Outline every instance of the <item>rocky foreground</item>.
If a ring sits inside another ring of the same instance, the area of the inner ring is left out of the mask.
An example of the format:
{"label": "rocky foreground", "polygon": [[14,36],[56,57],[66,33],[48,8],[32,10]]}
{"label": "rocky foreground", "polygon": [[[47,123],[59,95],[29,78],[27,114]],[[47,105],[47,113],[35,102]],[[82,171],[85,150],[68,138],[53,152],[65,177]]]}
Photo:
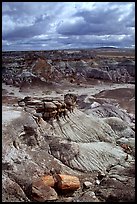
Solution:
{"label": "rocky foreground", "polygon": [[130,53],[120,52],[103,55],[107,52],[98,51],[90,52],[86,51],[76,52],[59,51],[54,53],[49,52],[39,53],[41,52],[22,53],[24,52],[3,53],[2,116],[2,202],[30,202],[34,201],[41,202],[109,202],[135,202],[135,111],[134,60],[134,56]]}

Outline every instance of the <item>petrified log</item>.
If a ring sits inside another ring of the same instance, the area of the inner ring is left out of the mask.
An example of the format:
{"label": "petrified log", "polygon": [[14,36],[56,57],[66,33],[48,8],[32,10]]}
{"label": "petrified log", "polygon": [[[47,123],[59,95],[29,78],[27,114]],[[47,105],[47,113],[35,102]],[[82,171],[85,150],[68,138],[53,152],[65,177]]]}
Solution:
{"label": "petrified log", "polygon": [[40,107],[36,108],[36,113],[44,113],[45,109],[43,107]]}
{"label": "petrified log", "polygon": [[58,101],[53,101],[53,103],[58,107],[56,108],[60,109],[62,105],[62,103]]}
{"label": "petrified log", "polygon": [[78,190],[76,189],[80,188],[80,183],[79,178],[75,176],[67,175],[57,174],[56,177],[57,183],[57,187],[62,190],[70,190],[74,191],[72,190]]}
{"label": "petrified log", "polygon": [[52,102],[53,100],[53,98],[42,98],[42,102]]}
{"label": "petrified log", "polygon": [[72,104],[77,101],[77,96],[74,94],[72,94],[68,93],[70,94],[65,94],[64,97],[64,101],[67,105],[67,103],[71,105],[70,103],[72,103]]}
{"label": "petrified log", "polygon": [[38,105],[42,105],[43,103],[39,100],[33,100],[29,101],[25,101],[25,104],[28,105],[34,105],[34,106]]}
{"label": "petrified log", "polygon": [[27,96],[22,100],[26,101],[24,102],[32,100],[32,97],[31,96]]}
{"label": "petrified log", "polygon": [[131,153],[132,151],[131,147],[127,144],[121,144],[121,146],[124,150],[126,153]]}
{"label": "petrified log", "polygon": [[44,107],[45,109],[50,111],[51,110],[56,110],[57,108],[57,106],[52,102],[44,102]]}
{"label": "petrified log", "polygon": [[24,107],[25,106],[25,102],[23,101],[18,101],[18,105],[22,107]]}
{"label": "petrified log", "polygon": [[44,184],[51,187],[54,187],[55,183],[55,178],[54,180],[53,176],[49,175],[44,175],[46,176],[42,176],[41,178]]}

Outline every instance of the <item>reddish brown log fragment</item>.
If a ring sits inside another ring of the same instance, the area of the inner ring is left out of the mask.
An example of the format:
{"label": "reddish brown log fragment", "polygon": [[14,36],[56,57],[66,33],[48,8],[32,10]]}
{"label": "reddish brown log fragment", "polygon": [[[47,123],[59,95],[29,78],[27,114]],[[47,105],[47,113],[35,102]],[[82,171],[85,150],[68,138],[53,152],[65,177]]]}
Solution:
{"label": "reddish brown log fragment", "polygon": [[46,185],[52,187],[54,187],[55,183],[55,181],[53,177],[54,176],[48,175],[44,175],[46,176],[42,176],[41,178],[45,186]]}
{"label": "reddish brown log fragment", "polygon": [[56,177],[57,181],[57,187],[62,190],[78,190],[76,189],[80,188],[80,183],[79,178],[75,176],[67,175],[58,174]]}

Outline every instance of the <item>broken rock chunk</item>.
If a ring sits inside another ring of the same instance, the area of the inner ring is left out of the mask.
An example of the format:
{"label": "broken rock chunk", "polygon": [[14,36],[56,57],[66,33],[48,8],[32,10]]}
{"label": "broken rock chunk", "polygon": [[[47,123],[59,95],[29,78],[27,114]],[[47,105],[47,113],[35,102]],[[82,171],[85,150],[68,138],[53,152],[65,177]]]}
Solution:
{"label": "broken rock chunk", "polygon": [[55,200],[59,199],[58,198],[58,196],[55,190],[51,187],[49,185],[53,186],[54,182],[52,177],[51,179],[50,175],[49,177],[43,177],[37,180],[32,183],[32,198],[36,201],[42,202],[50,200],[50,201]]}
{"label": "broken rock chunk", "polygon": [[83,187],[85,188],[89,188],[94,185],[89,181],[85,181],[83,184]]}

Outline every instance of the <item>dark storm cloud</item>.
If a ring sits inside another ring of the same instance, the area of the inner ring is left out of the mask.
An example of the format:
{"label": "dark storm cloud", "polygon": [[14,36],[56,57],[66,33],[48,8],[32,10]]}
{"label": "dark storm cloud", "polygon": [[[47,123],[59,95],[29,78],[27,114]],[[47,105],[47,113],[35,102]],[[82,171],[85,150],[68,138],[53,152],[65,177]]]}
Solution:
{"label": "dark storm cloud", "polygon": [[130,47],[134,46],[135,36],[135,4],[132,2],[2,2],[2,40],[3,50],[17,50],[54,49],[77,48],[86,48],[97,46],[109,46],[126,47]]}

